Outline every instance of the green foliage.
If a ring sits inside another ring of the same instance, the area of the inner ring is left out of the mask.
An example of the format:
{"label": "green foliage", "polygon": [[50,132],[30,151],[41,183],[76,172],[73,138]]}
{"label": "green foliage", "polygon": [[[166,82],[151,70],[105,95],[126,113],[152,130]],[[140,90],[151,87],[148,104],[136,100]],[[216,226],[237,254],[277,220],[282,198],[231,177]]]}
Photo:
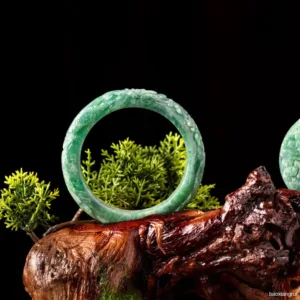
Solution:
{"label": "green foliage", "polygon": [[32,232],[39,224],[45,227],[49,226],[49,223],[55,220],[55,217],[50,215],[48,212],[51,206],[51,202],[59,195],[59,190],[50,191],[50,183],[46,184],[44,181],[40,181],[36,174],[32,172],[28,173],[21,169],[9,176],[5,176],[6,181],[4,183],[9,186],[1,190],[0,207],[0,219],[5,219],[6,227],[15,230],[21,229],[27,232]]}
{"label": "green foliage", "polygon": [[125,270],[123,275],[120,279],[122,283],[119,286],[122,291],[118,291],[113,288],[107,280],[107,270],[105,269],[101,269],[97,279],[99,287],[100,287],[101,291],[101,295],[100,300],[142,300],[143,298],[141,292],[139,291],[131,285],[131,281],[130,276],[129,277]]}
{"label": "green foliage", "polygon": [[[102,161],[98,170],[95,169],[96,162],[92,158],[90,149],[86,150],[86,160],[82,161],[82,170],[85,180],[95,195],[107,203],[120,208],[131,209],[141,209],[151,207],[166,199],[175,189],[178,185],[183,175],[186,164],[186,151],[183,139],[177,134],[171,132],[164,140],[160,142],[160,146],[141,146],[132,141],[127,139],[111,146],[113,153],[111,154],[106,150],[101,150]],[[210,192],[214,185],[202,185],[199,189],[196,196],[187,207],[187,209],[200,209],[205,210],[214,209],[221,206],[216,198],[211,196]]]}
{"label": "green foliage", "polygon": [[142,296],[137,292],[128,293],[121,295],[115,294],[105,290],[104,291],[101,296],[100,300],[142,300]]}
{"label": "green foliage", "polygon": [[200,209],[204,211],[220,208],[221,206],[217,198],[213,196],[211,196],[210,191],[215,187],[215,183],[210,185],[201,185],[198,190],[197,193],[192,201],[187,205],[186,209]]}

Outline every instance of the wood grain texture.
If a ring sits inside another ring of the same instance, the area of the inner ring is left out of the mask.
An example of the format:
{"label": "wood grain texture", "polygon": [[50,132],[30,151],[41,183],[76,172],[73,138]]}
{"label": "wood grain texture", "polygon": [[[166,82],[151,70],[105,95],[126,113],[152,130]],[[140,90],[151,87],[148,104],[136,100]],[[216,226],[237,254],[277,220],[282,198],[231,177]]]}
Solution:
{"label": "wood grain texture", "polygon": [[[168,215],[155,215],[143,219],[106,225],[98,223],[80,223],[54,228],[30,250],[25,265],[23,277],[25,288],[34,300],[58,299],[63,300],[89,300],[100,299],[104,288],[122,294],[134,288],[140,291],[145,299],[186,299],[192,294],[209,300],[228,299],[269,299],[269,292],[286,293],[299,292],[300,276],[300,192],[283,189],[276,190],[269,175],[263,166],[250,173],[244,186],[227,196],[223,208],[205,213],[198,211],[181,212]],[[278,297],[277,299],[299,299],[294,297]]]}

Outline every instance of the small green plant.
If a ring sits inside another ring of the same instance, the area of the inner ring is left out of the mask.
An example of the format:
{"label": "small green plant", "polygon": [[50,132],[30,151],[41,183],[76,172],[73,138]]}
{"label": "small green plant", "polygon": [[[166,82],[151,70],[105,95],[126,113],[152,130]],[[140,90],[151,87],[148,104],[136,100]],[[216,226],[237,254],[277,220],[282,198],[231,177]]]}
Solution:
{"label": "small green plant", "polygon": [[215,186],[215,184],[211,184],[209,185],[201,185],[198,190],[197,193],[191,202],[188,204],[186,209],[200,209],[204,211],[216,209],[221,207],[221,206],[217,198],[211,195],[211,191]]}
{"label": "small green plant", "polygon": [[[96,162],[92,158],[91,152],[88,148],[85,152],[87,156],[82,162],[82,170],[85,180],[95,195],[107,203],[120,208],[131,209],[141,209],[151,207],[165,200],[175,189],[178,185],[183,175],[186,164],[186,151],[184,142],[180,135],[171,133],[160,143],[160,147],[150,146],[143,147],[128,139],[111,145],[113,152],[111,155],[107,150],[101,150],[102,161],[98,170],[94,170]],[[215,185],[201,185],[198,191],[192,202],[187,205],[186,209],[195,209],[208,210],[220,207],[218,199],[210,194]]]}
{"label": "small green plant", "polygon": [[58,188],[53,191],[50,190],[50,183],[46,184],[44,181],[40,181],[36,173],[32,172],[25,172],[21,169],[11,175],[5,177],[5,183],[8,187],[1,190],[0,207],[0,219],[5,219],[5,223],[6,227],[15,230],[22,229],[34,240],[38,240],[33,231],[40,225],[46,227],[48,227],[50,223],[56,219],[54,216],[50,215],[48,211],[51,207],[51,203],[59,194]]}
{"label": "small green plant", "polygon": [[[128,139],[121,141],[117,144],[112,143],[113,155],[106,150],[101,151],[103,159],[98,170],[94,169],[96,163],[92,158],[90,150],[86,150],[87,159],[82,162],[82,170],[85,180],[95,195],[106,202],[119,208],[132,209],[140,209],[150,207],[160,203],[168,197],[178,185],[184,173],[186,162],[186,151],[183,139],[177,134],[169,133],[161,143],[159,147],[153,146],[143,147]],[[57,218],[49,213],[52,201],[59,195],[59,189],[50,190],[50,183],[46,184],[44,181],[40,181],[36,173],[32,172],[25,172],[21,169],[5,177],[5,183],[8,187],[0,190],[0,220],[4,218],[6,227],[15,230],[22,229],[35,241],[39,240],[33,231],[39,226],[47,227]],[[218,199],[210,194],[215,185],[201,185],[194,199],[187,205],[186,209],[195,209],[208,210],[220,207]]]}

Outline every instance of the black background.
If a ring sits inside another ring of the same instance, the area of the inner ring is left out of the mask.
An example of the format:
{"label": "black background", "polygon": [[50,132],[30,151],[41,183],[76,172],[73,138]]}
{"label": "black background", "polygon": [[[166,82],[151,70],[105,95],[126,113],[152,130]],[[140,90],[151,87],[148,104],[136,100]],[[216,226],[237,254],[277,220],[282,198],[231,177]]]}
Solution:
{"label": "black background", "polygon": [[[151,89],[166,95],[183,106],[196,122],[202,135],[207,156],[203,184],[216,183],[215,195],[222,199],[243,184],[249,172],[261,165],[266,166],[276,186],[284,187],[279,170],[278,159],[281,142],[288,129],[300,117],[299,98],[299,34],[290,1],[215,1],[191,3],[183,2],[144,1],[118,2],[113,1],[79,2],[65,1],[65,6],[55,9],[28,4],[13,5],[7,12],[8,20],[2,38],[4,53],[2,57],[1,144],[1,176],[8,175],[20,168],[38,172],[40,178],[51,182],[53,187],[60,187],[61,195],[53,205],[53,211],[63,221],[69,220],[77,210],[77,206],[66,189],[62,175],[60,159],[64,137],[69,125],[82,108],[95,98],[110,90],[129,88]],[[91,147],[95,158],[99,158],[100,149],[128,136],[139,143],[154,145],[174,128],[168,121],[156,113],[139,109],[127,109],[109,115],[95,126],[86,140],[85,147]],[[8,291],[9,299],[29,299],[22,285],[22,272],[26,256],[32,245],[30,238],[22,232],[12,232],[6,229],[2,221],[0,225],[1,243],[1,288]],[[62,23],[58,22],[62,11]]]}

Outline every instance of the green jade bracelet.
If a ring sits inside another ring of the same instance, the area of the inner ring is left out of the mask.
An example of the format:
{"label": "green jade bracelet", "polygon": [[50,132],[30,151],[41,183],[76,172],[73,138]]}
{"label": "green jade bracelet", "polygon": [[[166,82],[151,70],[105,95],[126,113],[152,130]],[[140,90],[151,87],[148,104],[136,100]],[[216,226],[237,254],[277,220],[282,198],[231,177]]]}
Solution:
{"label": "green jade bracelet", "polygon": [[[194,121],[188,113],[178,104],[164,95],[152,91],[135,89],[124,89],[126,90],[112,91],[107,93],[95,99],[82,110],[76,117],[69,128],[66,135],[63,147],[62,158],[62,169],[66,185],[70,193],[81,209],[93,218],[103,223],[108,223],[139,219],[154,214],[163,214],[182,210],[194,197],[200,185],[203,176],[205,161],[205,153],[201,135]],[[151,110],[162,115],[174,124],[184,139],[187,155],[187,161],[185,171],[180,183],[173,193],[163,202],[150,208],[138,210],[130,210],[120,209],[107,204],[93,194],[83,178],[81,167],[81,154],[83,143],[89,132],[96,123],[108,114],[121,109],[134,107]]]}
{"label": "green jade bracelet", "polygon": [[289,130],[283,140],[280,151],[280,156],[279,160],[280,170],[283,179],[287,187],[292,190],[300,190],[300,118]]}
{"label": "green jade bracelet", "polygon": [[[178,104],[164,95],[152,91],[133,89],[124,89],[126,90],[112,91],[107,93],[97,98],[84,108],[76,117],[69,128],[66,135],[63,147],[62,158],[62,169],[66,185],[70,193],[81,209],[93,218],[103,223],[108,223],[139,219],[154,214],[158,214],[169,213],[182,210],[194,197],[201,183],[203,175],[205,163],[205,153],[201,135],[194,121],[188,113]],[[187,161],[185,172],[179,185],[171,195],[163,202],[153,207],[140,210],[126,210],[117,208],[107,204],[103,201],[95,196],[85,182],[81,169],[81,153],[83,144],[86,137],[93,126],[105,116],[115,111],[126,108],[134,108],[132,107],[142,108],[154,111],[162,115],[172,122],[179,131],[183,138],[186,146],[187,156]],[[283,180],[288,188],[294,190],[300,190],[300,119],[289,129],[281,145],[279,163]]]}

